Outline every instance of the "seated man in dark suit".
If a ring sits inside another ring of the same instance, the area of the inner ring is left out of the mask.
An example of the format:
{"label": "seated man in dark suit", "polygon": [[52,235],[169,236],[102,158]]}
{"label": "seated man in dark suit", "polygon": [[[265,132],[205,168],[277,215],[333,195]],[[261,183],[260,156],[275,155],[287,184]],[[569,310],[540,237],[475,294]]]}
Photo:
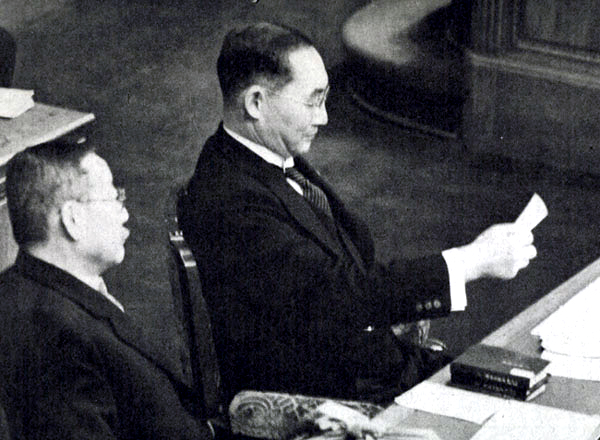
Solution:
{"label": "seated man in dark suit", "polygon": [[108,292],[101,274],[124,259],[124,245],[129,233],[124,224],[128,219],[123,190],[115,187],[109,166],[88,145],[54,141],[24,150],[16,155],[7,164],[6,185],[9,213],[15,239],[20,248],[15,264],[0,275],[0,382],[5,390],[1,397],[13,439],[212,439],[212,428],[202,418],[202,403],[199,397],[182,378],[175,363],[163,354],[164,350],[143,339],[140,332],[117,299]]}
{"label": "seated man in dark suit", "polygon": [[11,87],[16,59],[16,44],[14,38],[4,29],[0,27],[0,87]]}
{"label": "seated man in dark suit", "polygon": [[330,82],[321,56],[307,37],[295,30],[264,23],[232,31],[226,36],[216,65],[224,102],[223,122],[202,148],[195,172],[179,205],[180,224],[197,261],[211,315],[225,394],[230,397],[243,388],[294,392],[315,395],[385,401],[416,383],[440,366],[431,353],[416,344],[396,339],[390,327],[397,323],[445,316],[466,306],[465,283],[483,276],[511,278],[536,255],[532,233],[511,224],[494,225],[480,235],[473,243],[413,261],[396,260],[386,265],[375,261],[373,240],[366,224],[348,210],[328,183],[303,159],[320,127],[329,121],[325,105]]}

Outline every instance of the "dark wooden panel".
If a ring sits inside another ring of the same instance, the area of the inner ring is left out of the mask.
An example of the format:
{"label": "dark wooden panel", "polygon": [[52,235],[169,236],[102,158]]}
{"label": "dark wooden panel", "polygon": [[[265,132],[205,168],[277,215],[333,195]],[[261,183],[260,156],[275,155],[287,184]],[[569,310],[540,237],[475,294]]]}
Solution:
{"label": "dark wooden panel", "polygon": [[597,104],[600,99],[600,85],[597,74],[581,72],[577,74],[563,71],[532,62],[529,58],[490,57],[471,55],[472,70],[470,78],[471,92],[463,120],[466,145],[475,151],[495,154],[544,163],[563,168],[600,174],[600,115],[597,111]]}
{"label": "dark wooden panel", "polygon": [[557,47],[565,51],[582,51],[600,53],[600,0],[522,0],[520,18],[518,25],[519,38],[530,41]]}
{"label": "dark wooden panel", "polygon": [[472,49],[481,53],[494,54],[506,54],[514,51],[543,53],[551,56],[557,56],[600,63],[600,0],[474,0],[472,15]]}

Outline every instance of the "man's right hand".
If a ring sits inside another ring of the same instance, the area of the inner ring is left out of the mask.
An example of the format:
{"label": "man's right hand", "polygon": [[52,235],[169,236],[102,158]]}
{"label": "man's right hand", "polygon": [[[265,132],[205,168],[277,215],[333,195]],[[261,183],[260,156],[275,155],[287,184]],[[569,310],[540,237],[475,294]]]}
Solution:
{"label": "man's right hand", "polygon": [[534,237],[531,231],[524,229],[513,223],[494,224],[480,234],[472,243],[456,248],[460,253],[465,269],[465,280],[470,281],[484,277],[507,279],[514,278],[520,270],[526,267],[537,254],[536,248],[533,244]]}

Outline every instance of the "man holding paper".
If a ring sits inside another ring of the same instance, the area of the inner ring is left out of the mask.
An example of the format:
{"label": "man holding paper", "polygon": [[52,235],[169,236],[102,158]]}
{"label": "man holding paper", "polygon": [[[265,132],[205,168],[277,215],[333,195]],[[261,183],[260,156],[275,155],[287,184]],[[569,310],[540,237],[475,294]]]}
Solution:
{"label": "man holding paper", "polygon": [[374,242],[366,224],[346,208],[332,187],[304,158],[319,128],[329,122],[325,104],[330,86],[323,60],[309,39],[296,30],[261,22],[227,34],[216,66],[224,100],[223,122],[201,151],[195,171],[179,204],[178,215],[184,235],[196,258],[210,312],[225,394],[230,397],[243,388],[384,401],[417,383],[441,366],[438,356],[411,340],[394,336],[393,325],[445,316],[466,307],[465,283],[485,276],[510,279],[536,255],[531,228],[539,218],[528,210],[518,222],[491,226],[471,243],[416,260],[397,259],[385,265],[375,260]]}

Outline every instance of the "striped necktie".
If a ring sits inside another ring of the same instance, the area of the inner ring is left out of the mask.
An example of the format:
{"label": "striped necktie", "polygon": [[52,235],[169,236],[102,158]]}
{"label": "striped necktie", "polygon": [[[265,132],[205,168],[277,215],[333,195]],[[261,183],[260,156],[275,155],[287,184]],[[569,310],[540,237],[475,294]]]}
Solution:
{"label": "striped necktie", "polygon": [[295,167],[285,168],[284,172],[286,177],[291,179],[300,185],[303,191],[303,195],[313,207],[317,208],[320,212],[324,213],[330,217],[332,217],[331,209],[327,197],[322,189],[312,183],[299,171]]}

